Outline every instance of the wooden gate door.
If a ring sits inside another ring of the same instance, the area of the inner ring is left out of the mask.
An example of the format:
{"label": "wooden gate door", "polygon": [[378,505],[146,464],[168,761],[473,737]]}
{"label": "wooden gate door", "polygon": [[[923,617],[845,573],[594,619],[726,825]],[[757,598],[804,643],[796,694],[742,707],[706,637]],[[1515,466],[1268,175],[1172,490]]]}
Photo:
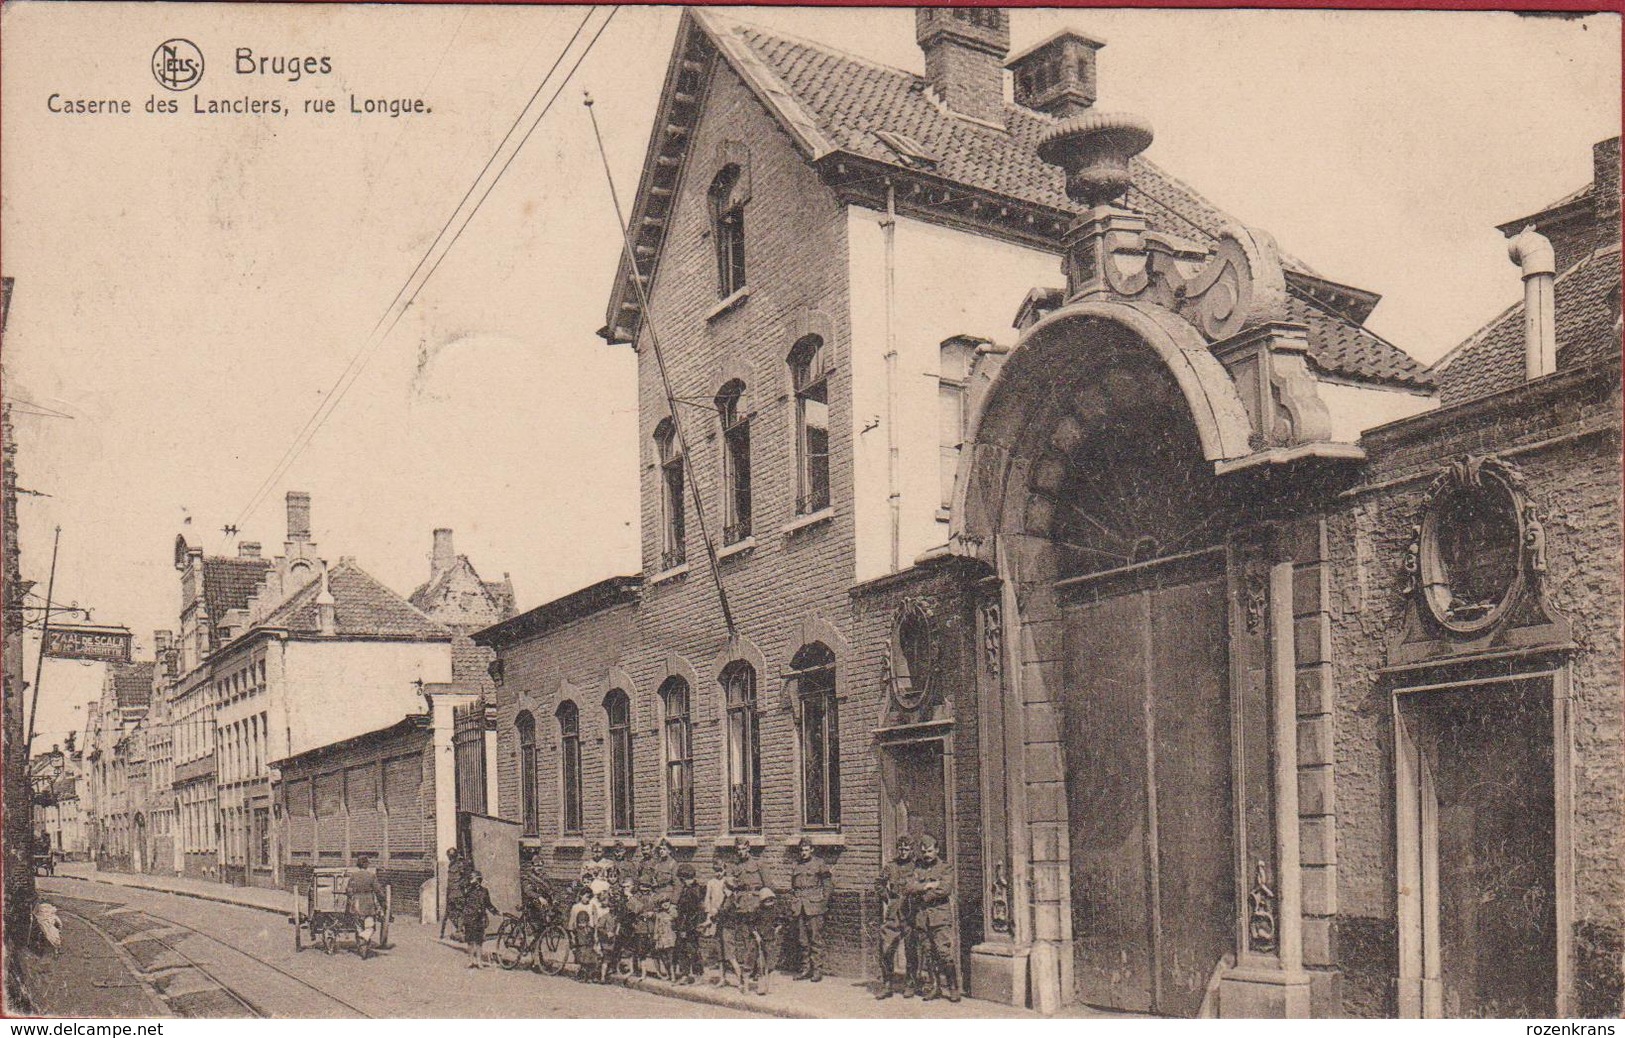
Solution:
{"label": "wooden gate door", "polygon": [[1152,580],[1066,608],[1065,750],[1067,763],[1076,988],[1079,1000],[1096,1005],[1177,1016],[1195,1016],[1217,963],[1234,948],[1235,899],[1225,584],[1221,575],[1188,575],[1170,587]]}
{"label": "wooden gate door", "polygon": [[908,835],[916,847],[923,835],[931,835],[937,842],[941,856],[947,860],[951,854],[951,841],[947,832],[947,804],[942,743],[939,739],[892,744],[886,747],[883,762],[883,784],[892,823],[890,829],[894,836]]}

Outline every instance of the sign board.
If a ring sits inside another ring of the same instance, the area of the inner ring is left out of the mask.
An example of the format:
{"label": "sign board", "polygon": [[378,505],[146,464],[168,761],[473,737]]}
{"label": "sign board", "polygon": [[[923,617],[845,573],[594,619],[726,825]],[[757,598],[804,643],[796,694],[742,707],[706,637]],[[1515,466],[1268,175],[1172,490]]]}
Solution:
{"label": "sign board", "polygon": [[131,662],[132,648],[132,634],[126,627],[77,625],[47,627],[45,634],[45,655],[54,658],[126,663]]}

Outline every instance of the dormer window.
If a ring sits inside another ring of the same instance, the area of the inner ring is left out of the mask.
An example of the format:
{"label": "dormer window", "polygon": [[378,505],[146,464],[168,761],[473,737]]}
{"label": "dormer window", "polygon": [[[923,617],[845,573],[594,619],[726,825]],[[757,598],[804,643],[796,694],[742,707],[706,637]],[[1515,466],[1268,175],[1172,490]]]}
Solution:
{"label": "dormer window", "polygon": [[713,237],[716,251],[719,298],[726,298],[746,287],[744,220],[745,201],[741,191],[741,171],[737,164],[729,164],[718,173],[709,190]]}

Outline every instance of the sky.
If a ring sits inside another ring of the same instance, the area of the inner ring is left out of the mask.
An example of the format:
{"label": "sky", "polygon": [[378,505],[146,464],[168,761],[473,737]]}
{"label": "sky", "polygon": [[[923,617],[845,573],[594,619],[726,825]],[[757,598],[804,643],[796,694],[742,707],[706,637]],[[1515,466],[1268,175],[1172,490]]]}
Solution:
{"label": "sky", "polygon": [[[53,527],[63,528],[57,597],[92,607],[96,622],[128,624],[149,654],[152,630],[178,625],[177,533],[212,553],[236,551],[221,527],[236,520],[357,353],[581,21],[586,8],[78,4],[16,1],[0,14],[0,271],[17,281],[3,353],[6,396],[72,417],[17,416],[20,484],[33,492],[20,501],[25,576],[44,583]],[[1157,131],[1147,156],[1326,276],[1383,294],[1369,326],[1429,362],[1519,298],[1521,286],[1494,225],[1532,212],[1589,182],[1592,143],[1620,132],[1620,24],[1613,14],[1561,20],[1505,13],[1016,10],[1011,17],[1015,50],[1068,26],[1101,39],[1099,108],[1144,115]],[[446,525],[486,579],[511,573],[522,609],[638,566],[635,355],[598,339],[620,242],[580,90],[592,92],[616,184],[630,202],[678,20],[676,8],[621,8],[430,279],[291,467],[239,527],[274,555],[284,538],[283,493],[311,492],[315,539],[328,559],[348,556],[402,594],[426,578],[432,529]],[[733,9],[732,16],[919,73],[911,10]],[[39,728],[45,743],[83,722],[82,701],[99,689],[101,667],[50,661]],[[185,94],[160,88],[150,68],[159,41],[189,39],[206,56],[203,81]],[[288,115],[195,114],[192,102],[281,98]],[[422,98],[429,112],[395,117],[349,113],[354,99]],[[130,99],[130,115],[53,113],[58,99]],[[609,9],[601,9],[530,111],[538,111]],[[289,58],[327,58],[331,72],[288,74]],[[181,113],[146,113],[147,100],[177,99]],[[334,114],[304,112],[305,101],[333,100]]]}

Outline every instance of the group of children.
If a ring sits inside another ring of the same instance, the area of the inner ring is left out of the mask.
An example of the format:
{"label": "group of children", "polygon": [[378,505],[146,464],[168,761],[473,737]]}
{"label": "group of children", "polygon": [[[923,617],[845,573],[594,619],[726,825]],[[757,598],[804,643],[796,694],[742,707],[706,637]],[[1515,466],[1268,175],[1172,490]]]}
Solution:
{"label": "group of children", "polygon": [[705,973],[701,939],[715,932],[715,918],[724,898],[720,867],[716,878],[701,885],[692,864],[671,862],[667,845],[660,846],[655,859],[634,867],[632,876],[621,877],[622,862],[599,855],[587,863],[569,915],[568,926],[578,967],[577,978],[588,983],[607,983],[625,965],[634,976],[643,976],[645,960],[653,960],[655,976],[680,984],[692,984]]}

